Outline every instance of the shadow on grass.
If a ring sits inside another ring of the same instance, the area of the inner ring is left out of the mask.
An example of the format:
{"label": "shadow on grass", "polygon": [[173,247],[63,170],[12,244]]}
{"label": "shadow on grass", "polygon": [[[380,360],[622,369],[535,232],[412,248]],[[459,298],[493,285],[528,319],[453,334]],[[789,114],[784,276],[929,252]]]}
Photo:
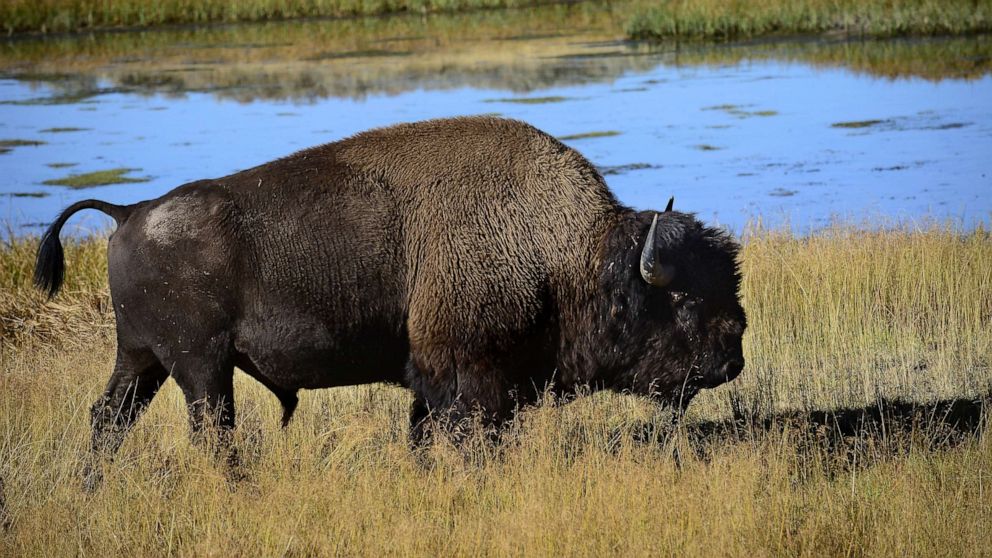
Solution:
{"label": "shadow on grass", "polygon": [[[731,444],[750,443],[759,444],[770,439],[782,441],[795,450],[799,461],[815,461],[824,465],[828,474],[869,466],[889,458],[906,455],[912,452],[949,450],[980,437],[987,427],[992,408],[992,389],[983,396],[957,398],[924,403],[884,398],[870,406],[829,410],[783,412],[768,416],[750,416],[737,409],[733,419],[682,424],[679,429],[697,458],[706,461],[718,448]],[[672,429],[659,429],[656,424],[648,424],[635,429],[633,435],[636,443],[668,445],[671,441]]]}
{"label": "shadow on grass", "polygon": [[765,418],[748,417],[739,412],[734,420],[701,422],[690,427],[704,438],[746,437],[749,430],[754,433],[780,432],[788,428],[837,442],[847,438],[892,437],[922,433],[930,434],[933,442],[957,444],[969,437],[976,436],[985,428],[985,413],[992,403],[992,391],[981,397],[957,398],[924,403],[884,398],[869,406],[854,408],[842,408],[828,411],[792,412],[781,413]]}

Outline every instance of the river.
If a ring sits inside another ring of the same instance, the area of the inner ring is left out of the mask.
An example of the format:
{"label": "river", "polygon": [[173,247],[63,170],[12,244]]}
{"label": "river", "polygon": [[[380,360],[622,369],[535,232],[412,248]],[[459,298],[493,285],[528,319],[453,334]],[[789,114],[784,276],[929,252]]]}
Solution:
{"label": "river", "polygon": [[[524,120],[562,139],[596,164],[620,200],[636,208],[658,208],[675,195],[677,208],[739,232],[755,224],[807,232],[837,221],[871,226],[938,221],[969,228],[992,220],[992,42],[986,37],[854,41],[835,38],[794,38],[731,44],[641,44],[622,40],[613,13],[588,7],[556,6],[538,9],[445,16],[299,21],[12,39],[0,44],[0,215],[8,234],[37,234],[67,204],[90,197],[123,204],[156,197],[187,181],[224,175],[367,129],[402,122],[459,115],[492,114]],[[108,227],[102,215],[90,211],[73,218],[65,231],[80,235]]]}

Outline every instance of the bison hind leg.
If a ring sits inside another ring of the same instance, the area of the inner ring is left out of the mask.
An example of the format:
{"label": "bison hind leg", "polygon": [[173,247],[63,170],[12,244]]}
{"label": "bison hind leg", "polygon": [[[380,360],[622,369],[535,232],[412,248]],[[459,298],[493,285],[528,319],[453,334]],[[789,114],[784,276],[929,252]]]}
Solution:
{"label": "bison hind leg", "polygon": [[104,393],[93,405],[91,411],[92,438],[90,455],[84,467],[83,476],[83,486],[86,491],[93,491],[102,481],[102,459],[112,458],[123,442],[125,436],[147,407],[169,374],[149,351],[125,351],[119,347],[115,367]]}

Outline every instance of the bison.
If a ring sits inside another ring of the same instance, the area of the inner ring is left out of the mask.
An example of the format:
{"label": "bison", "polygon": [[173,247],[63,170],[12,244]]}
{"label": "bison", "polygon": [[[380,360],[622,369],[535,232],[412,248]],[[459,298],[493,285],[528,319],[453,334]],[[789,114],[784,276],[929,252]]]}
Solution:
{"label": "bison", "polygon": [[234,427],[233,373],[236,366],[271,390],[284,405],[283,425],[293,416],[299,390],[383,382],[405,386],[414,392],[410,423],[412,440],[424,440],[426,419],[439,413],[457,420],[473,412],[495,426],[546,390],[568,395],[579,388],[606,389],[645,395],[683,409],[698,391],[734,379],[743,369],[742,337],[747,320],[739,301],[738,244],[725,232],[702,225],[693,215],[675,211],[636,211],[618,203],[593,165],[577,152],[524,122],[497,118],[477,117],[432,120],[372,130],[227,176],[185,184],[156,199],[124,207],[90,199],[70,205],[47,229],[39,248],[34,282],[54,297],[65,275],[59,231],[70,216],[85,207],[100,210],[118,222],[108,246],[110,288],[117,327],[117,361],[105,392],[92,408],[93,451],[110,456],[165,380],[172,376],[186,397],[194,432],[209,418],[224,431]]}

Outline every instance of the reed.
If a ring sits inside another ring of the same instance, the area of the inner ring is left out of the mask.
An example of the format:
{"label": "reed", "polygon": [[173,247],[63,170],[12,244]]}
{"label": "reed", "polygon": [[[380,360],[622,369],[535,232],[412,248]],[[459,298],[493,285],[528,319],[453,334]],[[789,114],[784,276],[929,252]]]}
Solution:
{"label": "reed", "polygon": [[793,0],[671,0],[664,2],[643,3],[632,15],[627,27],[627,35],[637,39],[696,38],[730,39],[775,34],[814,34],[832,32],[856,36],[885,37],[916,35],[930,36],[981,33],[992,30],[992,3],[988,0]]}
{"label": "reed", "polygon": [[194,2],[186,0],[159,0],[155,2],[139,0],[7,0],[0,4],[0,20],[3,30],[9,34],[23,32],[61,32],[100,28],[145,27],[158,25],[221,22],[258,21],[315,17],[338,17],[375,15],[404,12],[421,13],[519,7],[538,4],[542,0],[205,0]]}

